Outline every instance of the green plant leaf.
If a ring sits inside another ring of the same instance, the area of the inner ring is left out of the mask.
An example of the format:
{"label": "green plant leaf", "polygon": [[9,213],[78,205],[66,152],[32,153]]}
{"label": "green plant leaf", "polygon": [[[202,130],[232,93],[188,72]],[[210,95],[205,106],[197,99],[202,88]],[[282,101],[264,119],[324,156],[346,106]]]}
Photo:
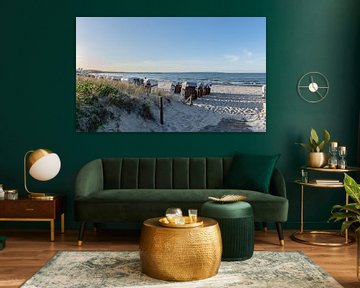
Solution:
{"label": "green plant leaf", "polygon": [[324,139],[318,146],[319,151],[316,152],[322,152],[324,150],[324,146],[325,144]]}
{"label": "green plant leaf", "polygon": [[308,143],[304,144],[306,143],[294,143],[298,145],[299,145],[310,152],[312,152],[312,148]]}
{"label": "green plant leaf", "polygon": [[314,128],[311,128],[311,130],[310,135],[312,140],[313,140],[317,145],[319,140],[318,135],[316,131]]}
{"label": "green plant leaf", "polygon": [[352,177],[345,173],[344,174],[344,185],[346,193],[358,204],[360,204],[360,187]]}
{"label": "green plant leaf", "polygon": [[339,211],[349,211],[357,215],[360,215],[360,211],[359,208],[356,207],[357,204],[355,203],[350,203],[352,204],[344,205],[334,205],[332,208],[332,214],[334,210],[335,213],[337,208],[338,210]]}
{"label": "green plant leaf", "polygon": [[324,129],[323,131],[324,137],[324,144],[325,144],[329,141],[331,137],[330,136],[330,132],[329,134],[328,130]]}
{"label": "green plant leaf", "polygon": [[330,140],[330,133],[325,129],[323,129],[324,139],[319,144],[319,138],[317,133],[315,129],[313,128],[311,128],[308,144],[300,143],[295,143],[299,145],[300,145],[304,148],[310,152],[320,152],[324,151],[324,147],[326,143]]}
{"label": "green plant leaf", "polygon": [[308,143],[311,148],[311,152],[316,152],[317,145],[313,139],[312,139],[310,135],[309,139],[309,143]]}
{"label": "green plant leaf", "polygon": [[331,218],[330,216],[329,221],[332,220],[336,221],[345,220],[346,218],[351,219],[357,219],[358,215],[351,212],[333,212]]}
{"label": "green plant leaf", "polygon": [[342,224],[341,230],[344,231],[349,228],[355,223],[360,223],[360,187],[353,178],[348,175],[349,174],[344,173],[344,185],[346,193],[355,201],[355,203],[351,203],[347,205],[333,205],[331,212],[331,216],[328,221],[343,221]]}
{"label": "green plant leaf", "polygon": [[344,221],[342,224],[341,228],[341,232],[344,233],[345,230],[350,228],[350,226],[351,226],[355,223],[359,221],[357,220],[353,220],[351,221]]}

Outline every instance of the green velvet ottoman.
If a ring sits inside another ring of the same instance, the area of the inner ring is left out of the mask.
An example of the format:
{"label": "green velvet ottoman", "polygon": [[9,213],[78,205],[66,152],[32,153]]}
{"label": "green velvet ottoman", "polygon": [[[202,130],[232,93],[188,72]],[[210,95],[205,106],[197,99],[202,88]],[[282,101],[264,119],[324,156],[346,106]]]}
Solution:
{"label": "green velvet ottoman", "polygon": [[203,204],[201,210],[201,216],[216,219],[218,222],[220,227],[223,247],[222,260],[228,261],[245,260],[252,257],[254,249],[254,220],[252,207],[248,202],[240,202],[242,201],[223,204],[218,202],[208,201]]}

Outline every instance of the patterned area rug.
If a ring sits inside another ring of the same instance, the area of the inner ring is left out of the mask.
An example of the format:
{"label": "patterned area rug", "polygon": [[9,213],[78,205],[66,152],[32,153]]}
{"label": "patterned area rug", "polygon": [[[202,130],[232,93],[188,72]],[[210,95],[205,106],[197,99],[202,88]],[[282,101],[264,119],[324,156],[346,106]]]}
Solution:
{"label": "patterned area rug", "polygon": [[185,282],[170,282],[153,279],[141,273],[139,252],[116,251],[64,251],[58,253],[36,274],[23,284],[22,288],[57,288],[66,287],[79,288],[98,287],[105,288],[110,287],[169,288],[178,287],[201,288],[224,287],[253,287],[260,288],[264,287],[309,288],[337,288],[342,286],[301,252],[277,252],[261,251],[255,252],[252,258],[246,261],[222,262],[218,275],[204,280]]}

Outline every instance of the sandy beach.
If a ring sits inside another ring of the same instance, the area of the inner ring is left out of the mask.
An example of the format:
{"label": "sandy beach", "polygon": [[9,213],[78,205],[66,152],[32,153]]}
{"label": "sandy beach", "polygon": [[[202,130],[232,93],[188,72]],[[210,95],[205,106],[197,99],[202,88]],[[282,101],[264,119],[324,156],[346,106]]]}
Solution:
{"label": "sandy beach", "polygon": [[[163,99],[164,107],[164,124],[160,125],[160,111],[158,101],[150,101],[151,111],[155,119],[153,120],[145,120],[136,113],[128,113],[116,107],[111,105],[107,108],[113,116],[107,123],[98,128],[98,132],[113,132],[117,131],[126,132],[266,132],[266,104],[265,99],[262,95],[261,87],[257,86],[213,85],[211,88],[211,94],[199,98],[193,101],[192,105],[183,103],[179,94],[168,93]],[[159,83],[159,87],[166,90],[170,86],[165,83]]]}

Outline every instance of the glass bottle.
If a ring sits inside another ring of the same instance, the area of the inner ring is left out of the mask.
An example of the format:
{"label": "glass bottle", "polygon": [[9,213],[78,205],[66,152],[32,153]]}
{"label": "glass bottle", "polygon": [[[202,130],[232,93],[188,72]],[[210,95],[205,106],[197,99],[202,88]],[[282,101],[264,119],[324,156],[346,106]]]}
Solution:
{"label": "glass bottle", "polygon": [[0,200],[3,200],[5,197],[5,191],[3,189],[3,184],[0,184]]}
{"label": "glass bottle", "polygon": [[329,152],[330,156],[328,162],[328,164],[329,168],[334,169],[336,169],[338,164],[337,155],[337,151],[338,143],[336,142],[330,142],[329,148]]}
{"label": "glass bottle", "polygon": [[338,168],[341,169],[346,169],[346,162],[345,158],[347,153],[346,148],[345,146],[340,146],[338,150],[338,153],[341,159],[339,159],[338,164]]}

